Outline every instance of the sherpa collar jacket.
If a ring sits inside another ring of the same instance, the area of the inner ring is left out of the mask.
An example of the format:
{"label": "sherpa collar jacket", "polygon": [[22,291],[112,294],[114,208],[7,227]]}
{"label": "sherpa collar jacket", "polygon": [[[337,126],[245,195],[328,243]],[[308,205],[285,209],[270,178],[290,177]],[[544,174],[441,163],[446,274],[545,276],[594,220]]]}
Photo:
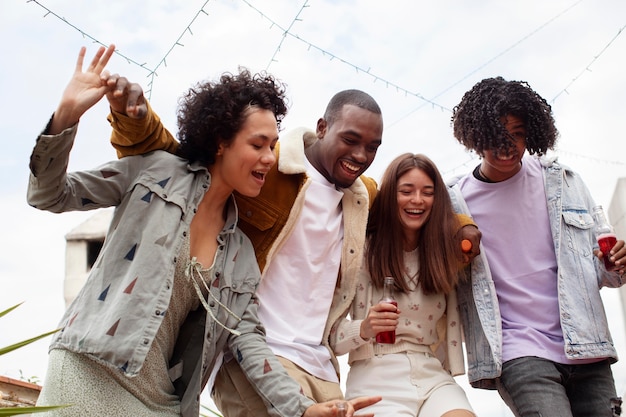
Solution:
{"label": "sherpa collar jacket", "polygon": [[[305,149],[318,140],[314,131],[304,128],[297,128],[282,135],[276,149],[277,161],[268,174],[259,196],[252,198],[236,195],[239,212],[239,227],[252,241],[259,266],[263,274],[277,252],[291,233],[304,205],[304,194],[311,181],[306,172]],[[339,365],[329,345],[330,328],[345,315],[356,292],[356,281],[365,243],[365,232],[369,209],[377,191],[377,183],[369,177],[361,176],[351,187],[342,189],[344,195],[342,199],[344,234],[340,271],[322,342],[329,350],[336,371],[339,376]],[[108,117],[113,129],[111,141],[120,156],[142,154],[155,149],[160,149],[175,153],[178,144],[171,134],[165,129],[157,115],[149,108],[147,118],[136,120],[114,112]]]}

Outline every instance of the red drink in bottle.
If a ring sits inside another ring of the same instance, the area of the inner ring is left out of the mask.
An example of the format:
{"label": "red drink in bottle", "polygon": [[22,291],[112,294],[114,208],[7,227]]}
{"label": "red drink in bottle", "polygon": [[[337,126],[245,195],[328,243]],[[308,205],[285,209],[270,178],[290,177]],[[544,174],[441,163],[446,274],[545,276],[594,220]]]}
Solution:
{"label": "red drink in bottle", "polygon": [[[376,335],[376,341],[377,343],[386,344],[395,344],[396,334],[395,330],[391,330],[393,331],[381,332]],[[384,302],[392,304],[397,307],[397,301],[393,300],[381,300],[381,302]]]}
{"label": "red drink in bottle", "polygon": [[614,262],[610,261],[610,251],[616,243],[617,239],[615,234],[611,233],[604,233],[597,236],[600,251],[603,253],[603,259],[605,267],[607,271],[612,271],[616,269],[616,266]]}
{"label": "red drink in bottle", "polygon": [[610,261],[610,251],[616,243],[617,239],[612,226],[608,222],[601,206],[597,206],[592,209],[592,214],[594,221],[594,233],[598,242],[600,251],[602,252],[604,265],[607,271],[613,271],[617,269],[615,264]]}
{"label": "red drink in bottle", "polygon": [[[393,296],[393,292],[395,284],[395,281],[393,277],[384,277],[383,295],[381,299],[380,299],[379,303],[386,303],[393,304],[397,309],[397,302]],[[381,332],[376,335],[376,342],[383,344],[395,344],[396,335],[395,330],[391,331]]]}

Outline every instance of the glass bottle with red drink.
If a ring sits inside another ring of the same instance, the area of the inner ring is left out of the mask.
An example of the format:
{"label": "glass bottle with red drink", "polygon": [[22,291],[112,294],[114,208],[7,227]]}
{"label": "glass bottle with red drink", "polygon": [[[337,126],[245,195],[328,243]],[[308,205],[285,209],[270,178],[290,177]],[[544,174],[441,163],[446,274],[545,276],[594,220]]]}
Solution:
{"label": "glass bottle with red drink", "polygon": [[[385,277],[384,280],[383,293],[382,297],[378,303],[387,303],[392,304],[397,307],[397,302],[394,298],[394,289],[395,283],[393,277]],[[376,335],[376,342],[383,344],[395,344],[396,335],[395,330],[391,331],[381,332]]]}
{"label": "glass bottle with red drink", "polygon": [[594,222],[594,233],[599,245],[599,249],[603,254],[604,265],[607,271],[612,271],[617,268],[614,262],[610,262],[610,251],[616,243],[617,239],[613,229],[607,220],[603,210],[602,206],[595,206],[592,211]]}

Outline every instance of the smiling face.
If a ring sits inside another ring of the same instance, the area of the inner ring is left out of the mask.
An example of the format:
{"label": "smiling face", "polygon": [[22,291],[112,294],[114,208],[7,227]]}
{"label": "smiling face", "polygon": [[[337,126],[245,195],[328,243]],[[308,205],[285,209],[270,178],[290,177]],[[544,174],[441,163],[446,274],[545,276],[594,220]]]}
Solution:
{"label": "smiling face", "polygon": [[503,181],[512,177],[521,169],[521,161],[526,149],[526,142],[527,132],[523,121],[518,117],[511,115],[503,116],[501,120],[508,133],[508,137],[502,138],[502,145],[497,149],[484,150],[483,158],[480,169],[483,175],[487,177],[490,181],[497,182]]}
{"label": "smiling face", "polygon": [[252,107],[241,129],[235,136],[228,146],[221,144],[218,149],[216,163],[208,168],[212,176],[212,184],[223,184],[228,192],[236,191],[243,195],[253,197],[258,195],[265,181],[265,176],[276,161],[274,151],[278,138],[278,131],[276,119],[272,111]]}
{"label": "smiling face", "polygon": [[354,182],[371,164],[382,141],[383,120],[381,115],[350,104],[345,104],[335,122],[329,125],[324,119],[319,119],[317,127],[317,135],[319,139],[313,151],[306,154],[310,161],[317,170],[330,182],[341,188],[350,187]]}
{"label": "smiling face", "polygon": [[397,197],[398,213],[401,224],[403,228],[404,238],[404,247],[406,251],[416,249],[419,236],[420,230],[428,220],[432,209],[435,197],[434,186],[433,180],[422,170],[418,168],[414,168],[401,175],[397,182]]}

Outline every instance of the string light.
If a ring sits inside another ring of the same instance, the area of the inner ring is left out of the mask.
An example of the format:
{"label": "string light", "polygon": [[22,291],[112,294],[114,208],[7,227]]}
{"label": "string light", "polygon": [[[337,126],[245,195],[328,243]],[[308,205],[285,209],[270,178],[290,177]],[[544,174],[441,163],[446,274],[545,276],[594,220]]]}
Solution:
{"label": "string light", "polygon": [[[453,112],[452,110],[431,100],[426,98],[420,94],[407,90],[399,85],[371,72],[371,66],[366,69],[352,63],[290,32],[295,23],[302,20],[300,16],[305,8],[310,7],[307,0],[303,4],[294,18],[288,28],[284,28],[246,0],[241,1],[260,14],[262,18],[271,23],[269,30],[276,28],[282,31],[282,37],[267,66],[267,69],[276,59],[287,36],[307,45],[307,51],[316,50],[331,61],[336,60],[345,65],[353,68],[357,74],[371,77],[374,83],[379,81],[384,83],[387,88],[394,88],[397,93],[402,93],[406,96],[413,96],[423,101],[424,103],[400,119],[401,120],[429,103],[433,109],[438,108],[443,111]],[[154,77],[158,75],[157,70],[162,66],[167,67],[167,59],[176,47],[184,47],[182,40],[187,33],[193,37],[192,26],[200,15],[209,15],[205,8],[210,0],[206,0],[173,44],[153,69],[148,68],[146,63],[139,63],[116,49],[115,53],[130,64],[138,66],[148,72],[148,89],[145,93],[150,100],[154,84]],[[584,0],[580,0],[506,49],[439,93],[433,98],[437,98],[475,73],[502,56],[521,43],[542,29],[576,5]],[[44,18],[51,15],[80,33],[83,38],[90,39],[93,43],[107,47],[107,45],[70,22],[36,0],[27,0],[27,3],[34,3],[46,11]],[[621,34],[626,27],[626,25],[619,29],[617,33],[577,76],[572,79],[565,88],[558,93],[551,101],[552,104],[562,93],[568,93],[567,89],[585,73],[590,71],[591,66],[613,43]],[[626,164],[622,162],[602,160],[572,153],[561,151],[563,153],[577,156],[600,163],[609,163],[622,166]],[[459,169],[468,167],[478,157],[473,155],[469,160],[446,172],[453,173]]]}
{"label": "string light", "polygon": [[445,171],[442,171],[442,177],[445,177],[444,178],[453,176],[456,172],[462,169],[462,173],[464,173],[473,168],[475,164],[475,162],[478,158],[476,154],[471,154],[468,160],[453,168]]}
{"label": "string light", "polygon": [[[188,33],[193,36],[193,31],[192,33],[191,27],[200,15],[203,14],[207,17],[209,15],[204,9],[210,0],[206,0],[192,19],[181,33],[177,39],[174,43],[155,67],[152,71],[150,75],[151,79],[151,85],[153,84],[154,76],[159,76],[156,72],[158,68],[162,65],[167,66],[166,58],[171,54],[175,47],[184,47],[184,45],[180,42],[187,32]],[[150,96],[147,98],[150,98],[152,89],[150,89]]]}
{"label": "string light", "polygon": [[[210,0],[206,0],[190,22],[182,32],[174,43],[153,69],[148,68],[145,62],[141,64],[120,52],[117,48],[114,53],[127,61],[127,63],[135,65],[147,71],[149,80],[147,84],[148,88],[144,93],[146,97],[150,100],[154,84],[154,78],[158,75],[157,71],[162,65],[167,67],[167,58],[176,46],[183,47],[185,46],[180,42],[187,32],[192,36],[191,26],[201,14],[208,15],[208,14],[204,9]],[[80,33],[85,38],[89,39],[94,43],[105,47],[109,46],[100,41],[59,15],[42,4],[37,0],[27,0],[27,3],[34,3],[46,11],[44,18],[50,14]]]}
{"label": "string light", "polygon": [[[456,86],[501,57],[546,27],[551,23],[582,2],[584,0],[580,0],[562,11],[516,42],[511,45],[501,52],[464,76],[460,79],[441,91],[432,98],[433,100],[438,98]],[[422,104],[390,124],[390,127],[405,119],[425,106],[428,103],[422,103]]]}
{"label": "string light", "polygon": [[554,97],[550,102],[552,105],[555,101],[561,94],[565,93],[569,94],[566,90],[586,72],[591,72],[590,66],[604,53],[621,34],[626,27],[626,25],[620,28],[617,33],[599,53],[595,56],[593,58],[587,66],[576,76],[571,80],[569,84]]}
{"label": "string light", "polygon": [[269,63],[268,68],[272,62],[277,62],[274,58],[283,42],[285,37],[288,36],[306,45],[309,52],[311,49],[319,51],[323,57],[329,57],[329,61],[338,60],[343,64],[352,67],[357,73],[361,72],[362,74],[370,77],[375,81],[379,80],[384,82],[388,88],[390,87],[395,88],[396,92],[402,93],[406,96],[412,96],[443,110],[451,110],[433,101],[426,98],[420,94],[408,90],[396,84],[370,72],[371,68],[365,69],[346,60],[308,41],[293,33],[289,30],[297,20],[300,20],[299,16],[303,9],[308,6],[308,0],[304,4],[292,22],[289,28],[283,28],[282,26],[246,0],[241,1],[260,14],[262,18],[271,23],[270,29],[275,27],[284,32],[280,44]]}
{"label": "string light", "polygon": [[589,161],[594,163],[606,165],[607,164],[617,166],[626,166],[626,163],[624,162],[591,157],[588,155],[584,155],[564,150],[559,150],[555,153],[565,156],[575,157]]}
{"label": "string light", "polygon": [[[277,61],[275,58],[280,51],[283,43],[286,37],[287,33],[289,33],[294,24],[298,21],[303,21],[299,17],[302,12],[308,5],[308,0],[305,0],[304,4],[301,7],[289,26],[284,32],[282,37],[266,68],[266,72],[271,64],[272,63]],[[263,15],[259,10],[255,8],[246,1],[244,0],[246,4],[256,10]],[[275,25],[272,21],[272,27]]]}

